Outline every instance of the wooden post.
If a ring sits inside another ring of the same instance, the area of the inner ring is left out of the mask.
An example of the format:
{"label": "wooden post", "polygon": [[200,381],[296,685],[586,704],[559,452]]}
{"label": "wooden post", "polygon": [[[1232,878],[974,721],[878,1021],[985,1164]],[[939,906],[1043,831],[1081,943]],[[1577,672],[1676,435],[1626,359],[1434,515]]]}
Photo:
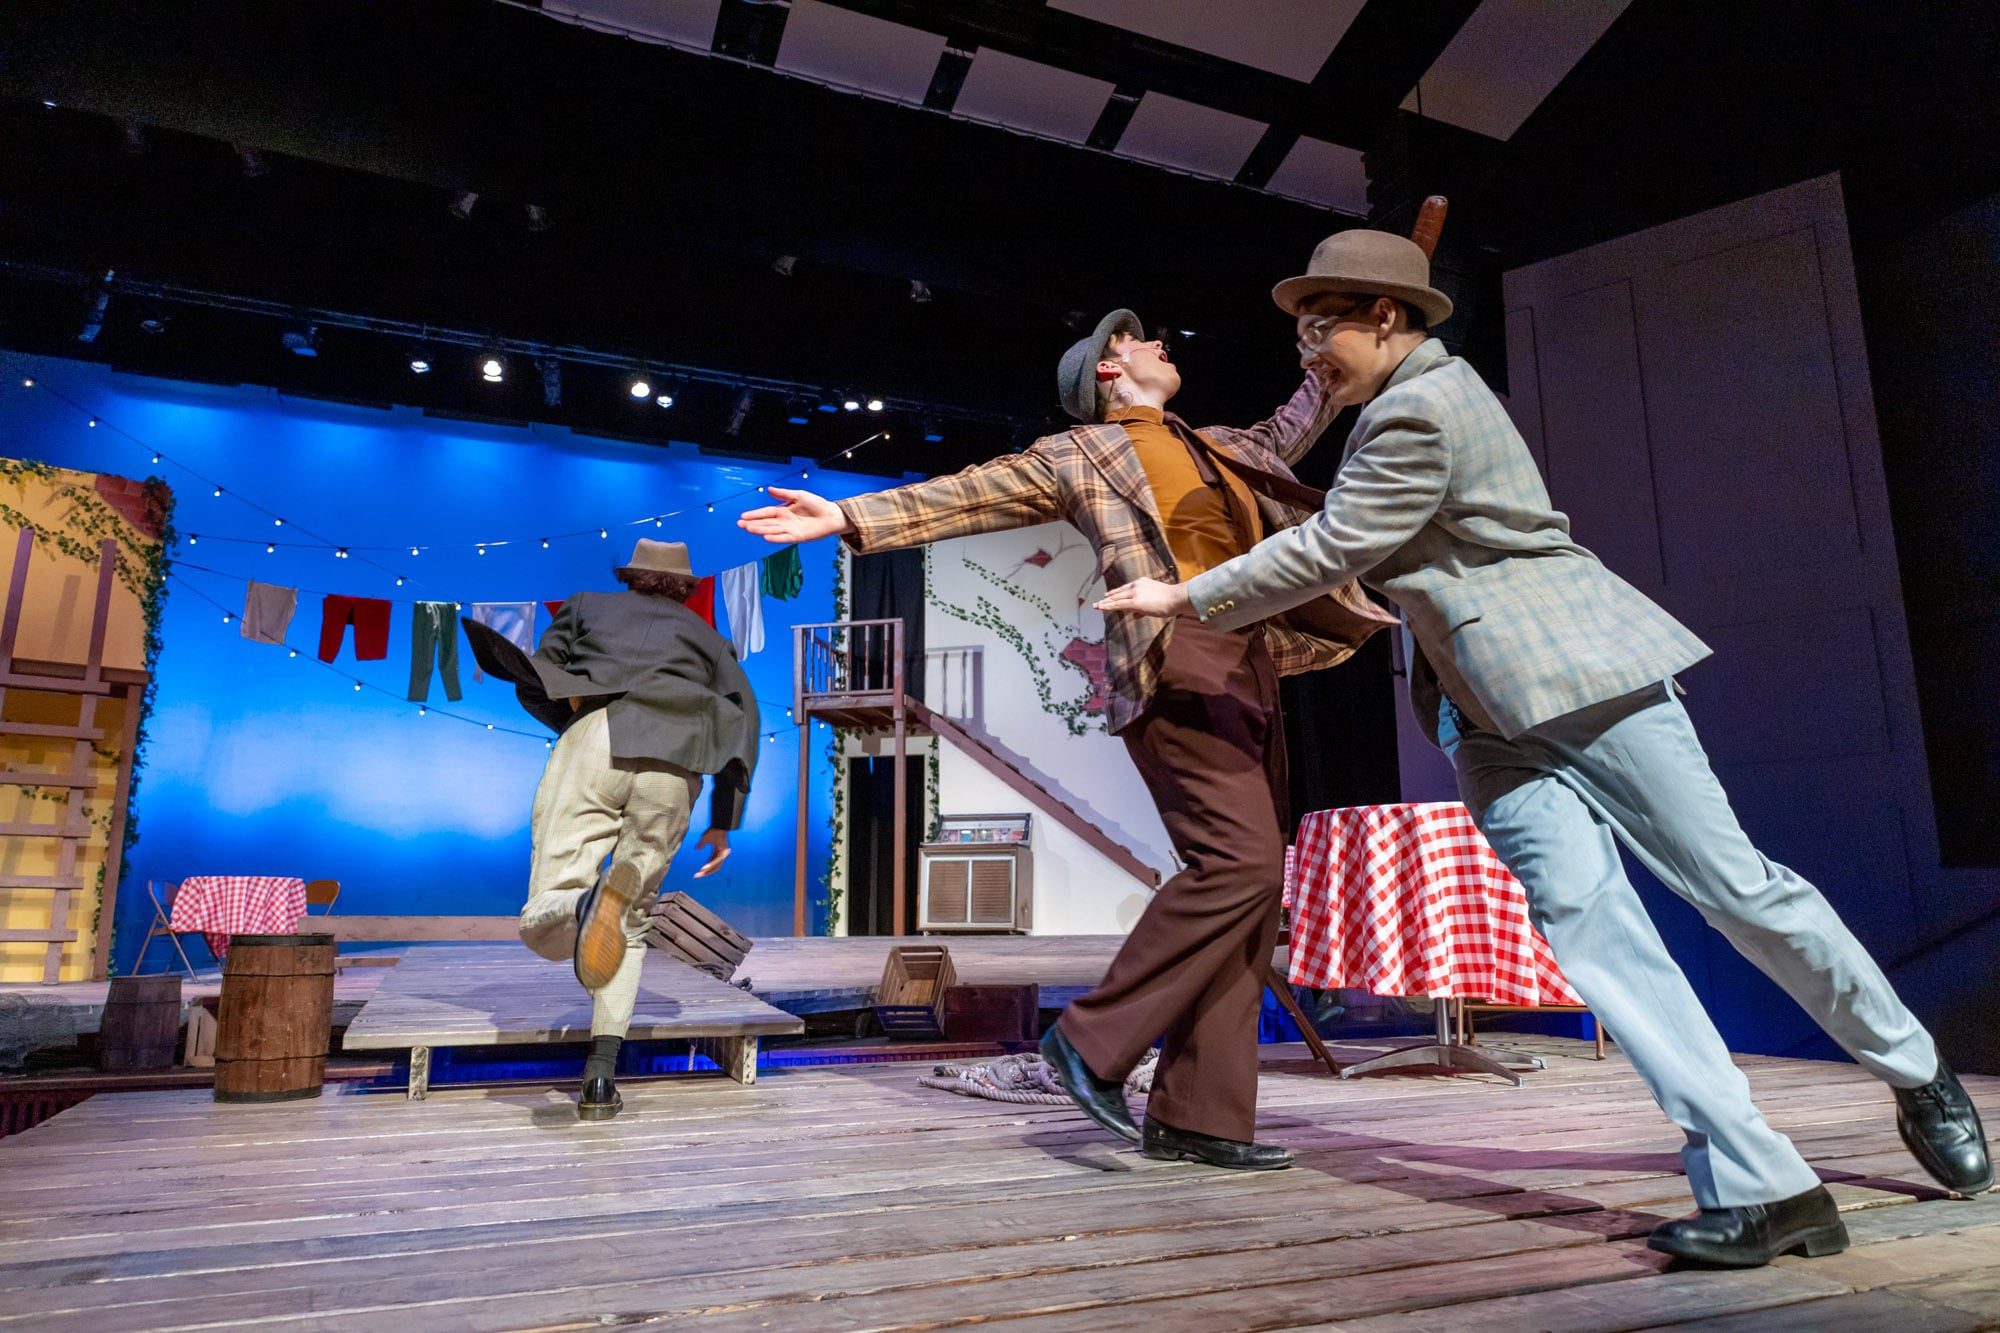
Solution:
{"label": "wooden post", "polygon": [[407,1099],[413,1101],[425,1099],[428,1091],[431,1051],[429,1047],[417,1046],[410,1049]]}
{"label": "wooden post", "polygon": [[806,708],[808,627],[795,628],[794,715],[799,722],[799,774],[796,824],[794,934],[801,937],[807,933],[807,843],[810,776],[810,751],[808,743],[812,718]]}
{"label": "wooden post", "polygon": [[907,829],[907,773],[906,766],[908,725],[904,679],[903,622],[898,619],[889,628],[894,729],[893,820],[893,917],[892,934],[899,936],[909,934],[912,920],[907,881],[906,847]]}

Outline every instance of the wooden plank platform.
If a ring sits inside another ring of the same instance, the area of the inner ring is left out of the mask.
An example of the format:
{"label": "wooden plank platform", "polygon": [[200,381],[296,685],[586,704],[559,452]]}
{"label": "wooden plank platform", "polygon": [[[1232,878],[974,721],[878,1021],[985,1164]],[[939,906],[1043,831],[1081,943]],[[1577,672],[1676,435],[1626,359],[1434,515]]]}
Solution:
{"label": "wooden plank platform", "polygon": [[890,948],[898,944],[941,944],[949,948],[959,984],[1039,984],[1043,1006],[1057,1009],[1101,982],[1125,935],[962,935],[942,934],[900,937],[758,937],[733,978],[740,983],[747,977],[756,996],[796,1014],[863,1008],[873,1005]]}
{"label": "wooden plank platform", "polygon": [[[427,1095],[429,1051],[440,1048],[588,1041],[593,1006],[567,963],[542,959],[517,942],[510,944],[438,944],[410,947],[396,967],[386,970],[374,994],[346,1030],[344,1051],[407,1049],[411,1051],[410,1096]],[[645,956],[637,1002],[627,1036],[632,1039],[715,1039],[716,1061],[742,1083],[754,1079],[757,1038],[803,1032],[801,1020],[662,952],[648,949]]]}
{"label": "wooden plank platform", "polygon": [[[0,983],[0,1070],[15,1066],[32,1051],[68,1046],[98,1030],[109,984],[102,980],[54,983]],[[344,971],[336,976],[333,1021],[335,1028],[347,1025],[374,991],[383,973],[369,969],[359,972]],[[201,998],[220,994],[220,974],[212,970],[182,981],[183,1022],[186,1008]],[[154,958],[166,951],[164,945],[155,945]]]}
{"label": "wooden plank platform", "polygon": [[[1259,1134],[1298,1153],[1295,1170],[1252,1175],[1149,1161],[1118,1145],[1068,1107],[990,1103],[919,1088],[908,1065],[777,1070],[749,1089],[722,1080],[628,1085],[624,1115],[602,1125],[576,1122],[569,1088],[444,1090],[423,1103],[333,1090],[314,1102],[218,1106],[203,1091],[102,1095],[0,1145],[0,1328],[57,1333],[231,1326],[335,1330],[597,1327],[671,1318],[702,1329],[852,1330],[997,1324],[1027,1330],[1331,1329],[1358,1333],[1616,1329],[1986,1329],[2000,1319],[2000,1198],[1949,1201],[1927,1182],[1897,1141],[1889,1092],[1853,1066],[1753,1058],[1741,1060],[1768,1118],[1797,1141],[1841,1200],[1855,1244],[1846,1254],[1743,1272],[1676,1270],[1642,1244],[1649,1227],[1692,1206],[1676,1157],[1680,1139],[1620,1055],[1599,1063],[1585,1043],[1522,1039],[1551,1064],[1519,1090],[1478,1077],[1325,1078],[1298,1048],[1266,1047]],[[1967,1077],[1991,1125],[2000,1123],[2000,1079]]]}

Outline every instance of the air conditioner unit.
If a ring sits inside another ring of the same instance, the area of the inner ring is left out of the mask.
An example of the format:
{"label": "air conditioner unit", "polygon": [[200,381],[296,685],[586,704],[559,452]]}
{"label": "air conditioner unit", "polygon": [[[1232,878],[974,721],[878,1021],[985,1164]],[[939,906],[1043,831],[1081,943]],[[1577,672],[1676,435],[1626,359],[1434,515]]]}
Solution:
{"label": "air conditioner unit", "polygon": [[938,840],[920,847],[920,893],[918,930],[925,932],[986,933],[1025,933],[1031,924],[1032,858],[1026,840],[1027,816],[955,816],[942,819]]}

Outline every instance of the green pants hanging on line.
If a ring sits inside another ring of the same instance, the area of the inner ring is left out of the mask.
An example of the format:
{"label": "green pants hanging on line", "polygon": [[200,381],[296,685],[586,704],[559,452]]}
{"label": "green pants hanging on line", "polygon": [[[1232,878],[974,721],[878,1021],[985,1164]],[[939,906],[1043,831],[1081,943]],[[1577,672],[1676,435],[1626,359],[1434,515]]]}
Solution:
{"label": "green pants hanging on line", "polygon": [[458,669],[458,616],[456,604],[447,602],[417,602],[413,608],[411,677],[408,698],[415,703],[427,701],[434,659],[448,700],[456,702],[462,698]]}

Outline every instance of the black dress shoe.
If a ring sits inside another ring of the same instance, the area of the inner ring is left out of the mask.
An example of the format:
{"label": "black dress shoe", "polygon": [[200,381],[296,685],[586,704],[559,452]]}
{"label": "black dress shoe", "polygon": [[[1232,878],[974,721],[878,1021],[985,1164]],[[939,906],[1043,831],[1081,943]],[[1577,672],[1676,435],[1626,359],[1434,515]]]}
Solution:
{"label": "black dress shoe", "polygon": [[1903,1141],[1925,1170],[1952,1192],[1970,1196],[1993,1187],[1994,1173],[1976,1108],[1954,1072],[1940,1059],[1937,1077],[1917,1089],[1895,1089],[1898,1128]]}
{"label": "black dress shoe", "polygon": [[1680,1259],[1720,1267],[1761,1267],[1782,1255],[1800,1252],[1812,1258],[1839,1253],[1849,1245],[1848,1234],[1833,1198],[1823,1185],[1775,1203],[1707,1210],[1660,1225],[1651,1232],[1648,1247]]}
{"label": "black dress shoe", "polygon": [[1280,1147],[1216,1137],[1176,1128],[1148,1113],[1144,1123],[1142,1152],[1146,1157],[1162,1160],[1190,1159],[1225,1168],[1241,1170],[1280,1170],[1294,1165],[1293,1154]]}
{"label": "black dress shoe", "polygon": [[640,895],[642,880],[637,868],[628,862],[614,862],[596,885],[579,899],[577,914],[577,933],[573,953],[573,969],[580,984],[593,994],[611,982],[626,954],[625,918]]}
{"label": "black dress shoe", "polygon": [[599,1076],[587,1080],[583,1085],[578,1107],[578,1119],[590,1121],[608,1120],[616,1116],[622,1108],[622,1095],[618,1092],[613,1077]]}
{"label": "black dress shoe", "polygon": [[1109,1080],[1098,1077],[1060,1031],[1059,1025],[1052,1025],[1042,1038],[1039,1047],[1041,1056],[1055,1072],[1062,1086],[1075,1103],[1095,1122],[1129,1143],[1138,1144],[1142,1138],[1133,1121],[1124,1097],[1122,1080]]}

